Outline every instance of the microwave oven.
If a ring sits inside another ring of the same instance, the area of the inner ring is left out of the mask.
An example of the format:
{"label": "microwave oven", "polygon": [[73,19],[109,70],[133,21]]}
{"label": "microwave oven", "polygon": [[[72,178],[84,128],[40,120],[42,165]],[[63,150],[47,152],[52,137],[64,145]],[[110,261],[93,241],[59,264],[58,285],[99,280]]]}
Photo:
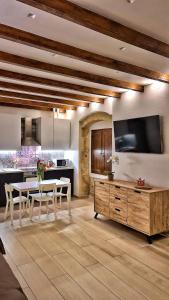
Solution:
{"label": "microwave oven", "polygon": [[56,166],[59,167],[68,167],[69,161],[68,159],[57,159],[56,162]]}

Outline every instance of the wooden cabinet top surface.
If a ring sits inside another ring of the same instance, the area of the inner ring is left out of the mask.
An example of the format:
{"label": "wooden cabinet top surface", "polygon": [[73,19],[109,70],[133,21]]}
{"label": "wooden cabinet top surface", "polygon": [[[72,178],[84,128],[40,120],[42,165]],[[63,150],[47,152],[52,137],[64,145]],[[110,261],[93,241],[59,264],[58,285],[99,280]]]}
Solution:
{"label": "wooden cabinet top surface", "polygon": [[152,187],[152,185],[150,190],[142,189],[140,189],[136,188],[136,182],[130,182],[122,180],[115,180],[111,181],[104,179],[97,179],[99,178],[95,179],[95,182],[101,182],[109,184],[114,186],[116,185],[122,187],[124,187],[130,189],[137,190],[141,192],[150,193],[148,194],[159,192],[169,191],[169,186],[168,188],[164,188],[154,187]]}

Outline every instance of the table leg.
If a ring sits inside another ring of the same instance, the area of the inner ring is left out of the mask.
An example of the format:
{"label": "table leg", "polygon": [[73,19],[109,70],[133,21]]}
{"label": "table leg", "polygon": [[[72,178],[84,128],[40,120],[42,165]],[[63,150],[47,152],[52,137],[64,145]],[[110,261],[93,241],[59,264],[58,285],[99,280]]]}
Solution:
{"label": "table leg", "polygon": [[69,183],[67,193],[67,197],[68,211],[69,216],[71,216],[71,186]]}
{"label": "table leg", "polygon": [[22,200],[22,193],[20,190],[19,195],[20,199],[19,206],[19,223],[21,227],[22,225],[21,219],[22,217],[22,206],[21,208]]}

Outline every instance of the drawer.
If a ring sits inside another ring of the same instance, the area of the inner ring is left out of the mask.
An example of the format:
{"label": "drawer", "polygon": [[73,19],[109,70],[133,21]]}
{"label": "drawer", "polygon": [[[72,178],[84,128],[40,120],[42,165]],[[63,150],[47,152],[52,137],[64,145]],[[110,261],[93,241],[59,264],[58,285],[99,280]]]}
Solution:
{"label": "drawer", "polygon": [[110,203],[110,217],[115,220],[120,222],[124,223],[128,222],[126,221],[127,219],[127,206],[126,208],[117,206],[112,203]]}
{"label": "drawer", "polygon": [[119,211],[116,209],[118,208],[114,209],[114,211],[110,210],[110,218],[111,218],[116,221],[124,224],[127,224],[127,220],[126,215],[125,215]]}
{"label": "drawer", "polygon": [[100,181],[95,181],[95,190],[99,189],[97,188],[102,189],[102,191],[109,193],[110,189],[110,185],[104,182]]}
{"label": "drawer", "polygon": [[96,198],[101,201],[108,205],[109,205],[109,192],[102,190],[100,187],[96,187],[95,190],[95,198]]}
{"label": "drawer", "polygon": [[147,193],[141,191],[133,190],[129,190],[128,193],[128,202],[131,203],[145,206],[149,206],[150,199],[150,195]]}
{"label": "drawer", "polygon": [[117,207],[121,207],[122,208],[127,209],[127,197],[126,199],[122,197],[123,198],[121,198],[117,196],[110,196],[110,203]]}
{"label": "drawer", "polygon": [[128,190],[126,188],[118,186],[119,185],[113,185],[115,186],[111,186],[110,189],[110,196],[114,196],[112,197],[116,196],[122,198],[127,199]]}
{"label": "drawer", "polygon": [[139,203],[136,204],[132,203],[128,203],[128,217],[133,216],[133,217],[136,216],[139,218],[143,218],[149,220],[150,220],[150,214],[149,205],[144,203],[139,204]]}
{"label": "drawer", "polygon": [[105,215],[105,216],[109,217],[109,205],[105,205],[104,202],[99,200],[100,199],[95,198],[94,207],[95,212]]}
{"label": "drawer", "polygon": [[129,215],[127,219],[127,224],[137,230],[145,233],[150,234],[150,224],[148,219],[142,218],[138,216]]}

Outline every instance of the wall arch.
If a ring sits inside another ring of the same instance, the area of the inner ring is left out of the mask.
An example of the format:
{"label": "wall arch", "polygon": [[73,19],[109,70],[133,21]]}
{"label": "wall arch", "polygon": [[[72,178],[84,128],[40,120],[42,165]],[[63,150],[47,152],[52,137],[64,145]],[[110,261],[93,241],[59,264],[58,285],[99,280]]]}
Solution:
{"label": "wall arch", "polygon": [[79,121],[79,172],[79,196],[81,197],[88,196],[89,194],[90,179],[89,172],[89,153],[90,149],[89,144],[89,138],[90,128],[94,123],[102,121],[108,121],[112,120],[112,115],[109,114],[105,112],[95,112],[83,118]]}

